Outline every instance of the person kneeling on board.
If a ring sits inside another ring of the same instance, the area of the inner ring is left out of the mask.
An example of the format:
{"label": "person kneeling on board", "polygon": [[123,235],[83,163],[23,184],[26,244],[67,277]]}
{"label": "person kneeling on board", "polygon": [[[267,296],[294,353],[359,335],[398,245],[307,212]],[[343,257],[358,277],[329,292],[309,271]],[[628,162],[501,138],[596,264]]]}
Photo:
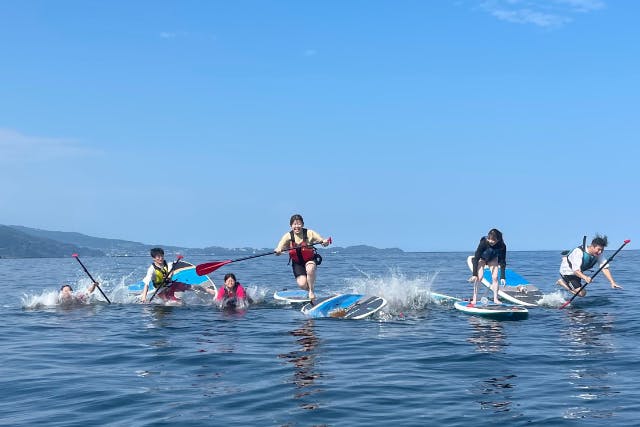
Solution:
{"label": "person kneeling on board", "polygon": [[502,304],[498,298],[498,269],[500,266],[500,283],[505,286],[506,257],[507,249],[503,239],[502,233],[497,229],[493,228],[488,233],[486,237],[482,237],[475,252],[473,260],[473,269],[474,275],[468,280],[474,283],[473,297],[471,303],[475,305],[477,302],[477,296],[478,284],[482,281],[484,274],[484,267],[489,266],[491,272],[492,280],[493,301],[497,304]]}
{"label": "person kneeling on board", "polygon": [[622,289],[622,287],[615,282],[609,270],[609,265],[603,256],[604,249],[608,244],[608,240],[606,236],[596,235],[588,247],[579,246],[571,251],[563,257],[560,267],[560,279],[555,283],[568,291],[581,297],[586,296],[586,290],[582,289],[578,294],[578,290],[583,286],[582,279],[588,284],[592,281],[591,277],[587,276],[584,272],[599,264],[603,273],[609,281],[612,289]]}
{"label": "person kneeling on board", "polygon": [[[150,253],[153,260],[152,264],[148,268],[145,276],[143,279],[144,286],[140,298],[141,302],[147,302],[147,297],[150,283],[153,283],[156,290],[156,295],[165,302],[182,304],[182,300],[175,293],[182,292],[192,289],[195,286],[190,286],[186,284],[172,280],[172,276],[174,272],[174,263],[165,261],[165,254],[163,248],[151,248]],[[207,287],[202,287],[206,292],[215,295],[215,291]]]}

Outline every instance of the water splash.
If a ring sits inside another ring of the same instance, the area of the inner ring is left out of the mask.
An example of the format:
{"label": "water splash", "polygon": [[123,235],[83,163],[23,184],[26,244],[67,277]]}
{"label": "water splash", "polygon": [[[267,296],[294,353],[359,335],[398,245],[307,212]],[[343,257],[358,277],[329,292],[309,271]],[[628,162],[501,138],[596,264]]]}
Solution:
{"label": "water splash", "polygon": [[538,301],[538,305],[545,307],[558,308],[562,306],[566,301],[566,294],[560,290],[548,294],[544,294],[542,298]]}
{"label": "water splash", "polygon": [[375,276],[361,272],[364,277],[345,279],[347,283],[347,288],[344,292],[356,293],[381,296],[387,300],[388,304],[383,310],[388,313],[394,315],[400,315],[407,311],[416,311],[423,310],[431,302],[430,291],[432,285],[438,274],[409,277],[403,273],[397,268],[391,268],[385,276]]}

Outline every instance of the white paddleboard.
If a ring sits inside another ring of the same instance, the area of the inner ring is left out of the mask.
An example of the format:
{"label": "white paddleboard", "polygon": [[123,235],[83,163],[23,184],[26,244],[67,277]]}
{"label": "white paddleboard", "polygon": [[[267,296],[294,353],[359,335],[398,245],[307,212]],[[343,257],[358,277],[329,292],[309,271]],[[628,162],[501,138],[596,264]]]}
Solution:
{"label": "white paddleboard", "polygon": [[309,302],[308,291],[300,289],[294,290],[288,290],[284,290],[276,291],[273,296],[276,301],[292,304],[290,303],[302,303]]}
{"label": "white paddleboard", "polygon": [[479,302],[474,305],[467,301],[457,301],[453,304],[455,308],[467,314],[479,316],[496,320],[523,320],[528,318],[528,310],[524,307],[520,305],[505,304],[485,303]]}

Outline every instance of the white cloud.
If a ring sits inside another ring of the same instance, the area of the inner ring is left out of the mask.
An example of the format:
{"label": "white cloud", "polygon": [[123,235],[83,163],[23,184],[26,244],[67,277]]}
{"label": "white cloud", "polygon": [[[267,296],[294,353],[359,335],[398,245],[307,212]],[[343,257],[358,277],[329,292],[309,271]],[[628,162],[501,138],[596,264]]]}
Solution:
{"label": "white cloud", "polygon": [[0,128],[0,163],[9,164],[56,160],[83,157],[97,153],[97,151],[88,148],[84,146],[77,141],[72,139],[30,136],[11,129],[4,128]]}
{"label": "white cloud", "polygon": [[547,28],[560,27],[574,20],[573,15],[580,13],[587,13],[602,9],[606,7],[604,1],[598,0],[486,0],[481,2],[480,7],[487,12],[498,19],[508,22],[522,24],[529,24]]}

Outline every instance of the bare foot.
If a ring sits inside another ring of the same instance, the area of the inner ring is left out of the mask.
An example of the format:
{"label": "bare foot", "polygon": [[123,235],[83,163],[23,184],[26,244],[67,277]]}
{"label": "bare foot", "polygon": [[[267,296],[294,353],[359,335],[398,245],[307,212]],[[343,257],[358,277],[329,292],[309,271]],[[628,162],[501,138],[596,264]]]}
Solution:
{"label": "bare foot", "polygon": [[310,291],[309,294],[309,298],[310,300],[314,300],[315,298],[315,293]]}

